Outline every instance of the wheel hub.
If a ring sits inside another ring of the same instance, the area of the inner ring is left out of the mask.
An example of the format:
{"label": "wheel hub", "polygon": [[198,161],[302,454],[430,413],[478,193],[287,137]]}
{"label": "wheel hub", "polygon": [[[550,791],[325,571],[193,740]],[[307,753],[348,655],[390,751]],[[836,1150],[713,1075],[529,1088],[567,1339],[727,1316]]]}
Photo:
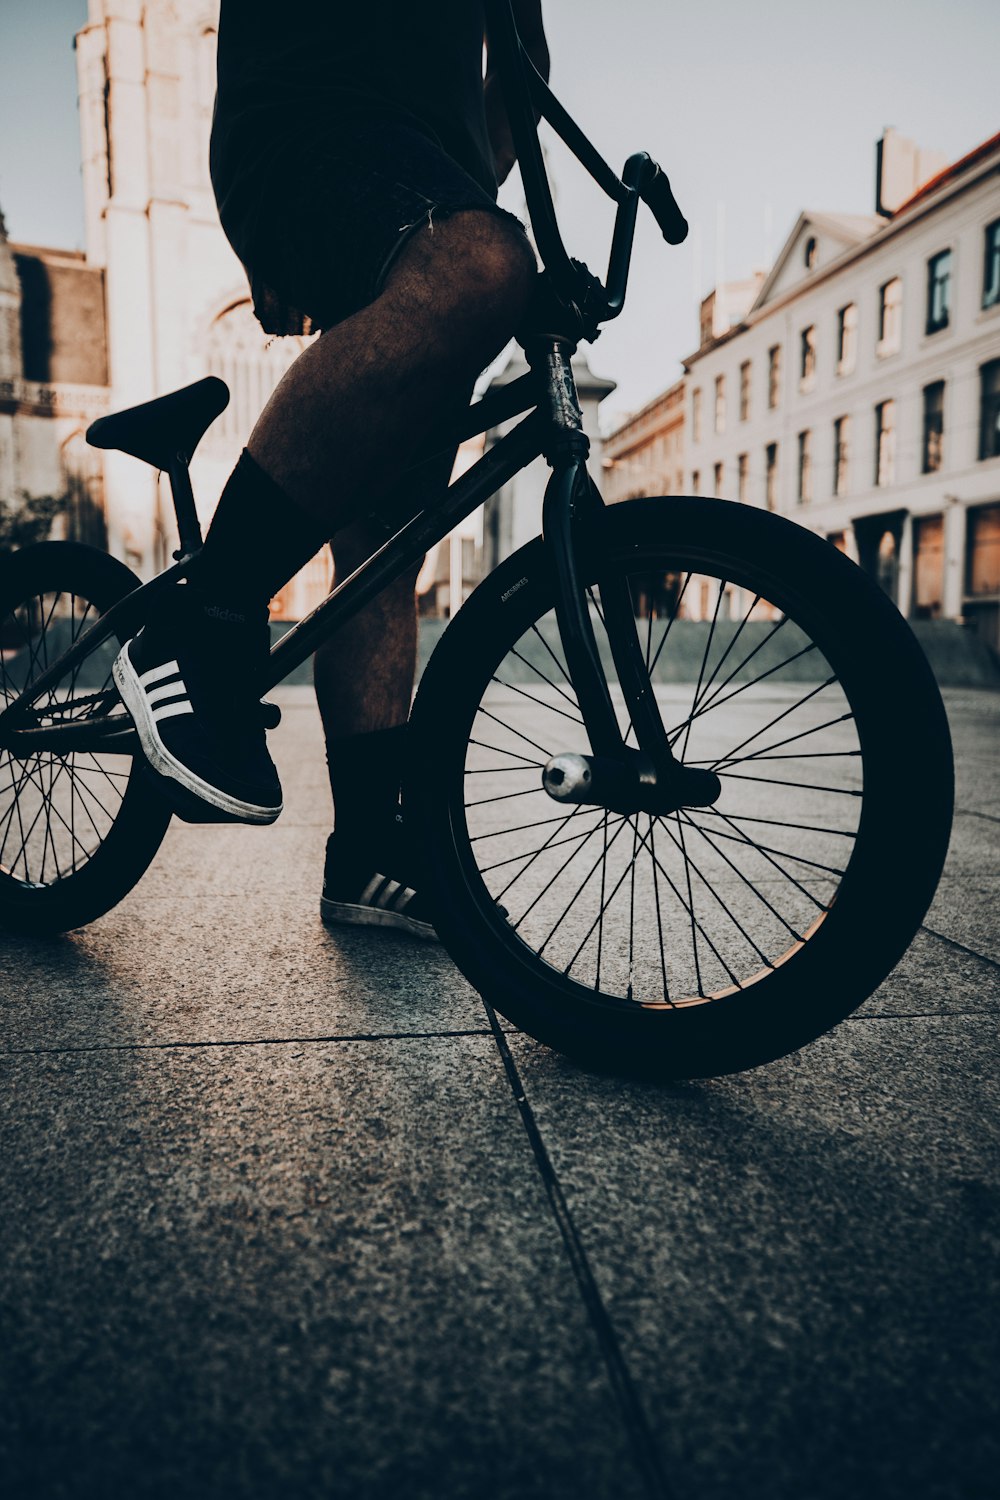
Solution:
{"label": "wheel hub", "polygon": [[713,805],[721,795],[722,783],[714,772],[673,762],[659,772],[651,759],[638,750],[626,749],[623,759],[564,752],[552,757],[543,768],[542,782],[545,790],[556,802],[590,804],[628,815],[641,811],[664,815],[685,807],[705,807]]}

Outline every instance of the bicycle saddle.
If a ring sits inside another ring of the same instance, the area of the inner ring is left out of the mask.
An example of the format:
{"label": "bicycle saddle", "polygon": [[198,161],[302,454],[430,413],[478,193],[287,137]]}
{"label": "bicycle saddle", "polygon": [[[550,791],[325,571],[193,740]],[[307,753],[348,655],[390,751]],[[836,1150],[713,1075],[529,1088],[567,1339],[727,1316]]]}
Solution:
{"label": "bicycle saddle", "polygon": [[229,389],[221,379],[209,376],[178,390],[125,410],[99,418],[90,425],[86,434],[87,443],[97,448],[121,450],[162,470],[168,470],[180,455],[188,464],[205,431],[230,402]]}

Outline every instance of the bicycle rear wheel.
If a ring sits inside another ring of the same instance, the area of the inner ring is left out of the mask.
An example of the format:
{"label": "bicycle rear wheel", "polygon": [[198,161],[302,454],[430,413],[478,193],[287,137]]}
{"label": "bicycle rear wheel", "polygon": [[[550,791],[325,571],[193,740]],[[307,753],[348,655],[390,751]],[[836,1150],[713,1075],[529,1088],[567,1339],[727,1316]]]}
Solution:
{"label": "bicycle rear wheel", "polygon": [[[0,926],[27,933],[54,933],[85,924],[110,909],[136,884],[155,854],[168,825],[171,812],[129,756],[99,752],[14,751],[0,743]],[[100,615],[139,584],[134,574],[115,558],[80,544],[53,542],[27,547],[6,557],[0,567],[0,710],[13,701]],[[120,641],[112,637],[69,673],[38,705],[37,727],[63,725],[117,712],[127,722],[110,674]]]}
{"label": "bicycle rear wheel", "polygon": [[[703,1076],[752,1066],[798,1048],[847,1015],[873,991],[905,951],[931,900],[946,854],[952,807],[951,745],[940,695],[921,651],[895,607],[863,573],[829,545],[787,520],[726,502],[677,498],[636,501],[607,509],[594,550],[602,576],[627,579],[649,676],[679,759],[716,770],[724,790],[715,806],[656,816],[556,804],[541,787],[541,767],[554,753],[590,750],[553,621],[553,580],[541,542],[530,543],[483,583],[447,630],[424,676],[412,716],[417,772],[407,797],[430,861],[429,875],[440,934],[466,976],[503,1014],[541,1040],[594,1063],[663,1076]],[[624,733],[635,743],[614,677],[598,587],[590,590],[595,626]]]}

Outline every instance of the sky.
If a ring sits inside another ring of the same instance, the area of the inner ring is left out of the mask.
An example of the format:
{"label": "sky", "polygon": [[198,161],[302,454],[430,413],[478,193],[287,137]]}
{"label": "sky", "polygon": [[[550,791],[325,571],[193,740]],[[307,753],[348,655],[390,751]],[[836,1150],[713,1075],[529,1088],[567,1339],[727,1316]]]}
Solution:
{"label": "sky", "polygon": [[[996,60],[1000,55],[1000,6],[989,0],[848,0],[772,0],[765,6],[738,0],[705,0],[685,7],[659,0],[543,0],[555,91],[616,170],[633,150],[646,150],[664,166],[693,230],[684,247],[665,246],[649,214],[642,211],[626,308],[589,354],[593,368],[619,382],[604,415],[634,410],[680,376],[682,360],[697,344],[697,301],[718,279],[741,279],[772,262],[802,209],[863,213],[873,212],[875,145],[886,125],[955,159],[1000,129]],[[83,232],[73,35],[86,18],[87,0],[0,0],[0,202],[12,240],[82,248]],[[570,253],[605,271],[613,207],[556,141],[549,150],[558,211]],[[500,200],[516,212],[522,207],[519,184],[512,178]]]}

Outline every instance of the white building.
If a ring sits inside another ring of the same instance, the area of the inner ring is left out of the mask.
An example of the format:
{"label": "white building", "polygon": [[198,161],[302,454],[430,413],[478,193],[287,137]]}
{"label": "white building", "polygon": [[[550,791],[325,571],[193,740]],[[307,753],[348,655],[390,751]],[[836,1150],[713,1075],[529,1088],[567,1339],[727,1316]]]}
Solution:
{"label": "white building", "polygon": [[891,131],[881,144],[877,217],[803,213],[746,316],[733,328],[708,338],[684,363],[687,373],[686,482],[689,489],[779,511],[836,542],[873,573],[909,617],[968,619],[995,648],[1000,644],[1000,134],[921,184],[928,161]]}

